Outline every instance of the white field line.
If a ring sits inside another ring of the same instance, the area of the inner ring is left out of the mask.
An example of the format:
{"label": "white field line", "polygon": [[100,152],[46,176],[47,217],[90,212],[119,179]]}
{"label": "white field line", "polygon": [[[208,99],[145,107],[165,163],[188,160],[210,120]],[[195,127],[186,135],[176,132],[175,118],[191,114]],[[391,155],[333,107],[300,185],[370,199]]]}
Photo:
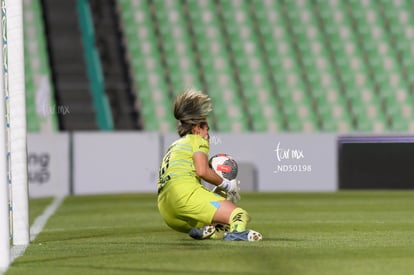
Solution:
{"label": "white field line", "polygon": [[[56,197],[52,203],[47,207],[41,215],[36,218],[33,224],[30,228],[30,241],[34,241],[37,236],[43,229],[46,224],[46,223],[50,216],[52,216],[63,201],[64,197]],[[11,263],[17,258],[23,255],[27,247],[27,245],[15,245],[17,246],[12,246],[11,251]]]}

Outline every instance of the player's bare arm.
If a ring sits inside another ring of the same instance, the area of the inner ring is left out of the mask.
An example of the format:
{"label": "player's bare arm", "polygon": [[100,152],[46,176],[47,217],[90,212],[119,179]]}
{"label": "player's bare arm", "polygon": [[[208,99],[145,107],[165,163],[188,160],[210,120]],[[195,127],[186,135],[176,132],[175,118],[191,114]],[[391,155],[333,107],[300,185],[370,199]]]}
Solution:
{"label": "player's bare arm", "polygon": [[196,170],[197,175],[204,180],[208,182],[217,186],[221,184],[224,180],[218,175],[209,167],[208,162],[208,158],[206,154],[202,152],[197,152],[193,154],[194,165]]}

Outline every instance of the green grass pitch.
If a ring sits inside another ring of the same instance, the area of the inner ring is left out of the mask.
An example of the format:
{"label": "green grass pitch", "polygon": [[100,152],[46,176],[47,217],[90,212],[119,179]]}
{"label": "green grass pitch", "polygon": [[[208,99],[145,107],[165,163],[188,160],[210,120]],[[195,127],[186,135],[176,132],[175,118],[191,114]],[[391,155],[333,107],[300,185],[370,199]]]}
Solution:
{"label": "green grass pitch", "polygon": [[[171,231],[161,220],[156,207],[156,194],[133,194],[67,197],[62,205],[50,219],[43,230],[27,249],[25,254],[14,261],[5,275],[22,274],[89,274],[257,274],[414,274],[414,191],[354,191],[342,192],[334,193],[244,193],[240,204],[252,215],[251,228],[263,233],[264,240],[260,242],[227,242],[214,240],[196,241],[184,234]],[[31,200],[31,216],[38,215],[49,200]]]}

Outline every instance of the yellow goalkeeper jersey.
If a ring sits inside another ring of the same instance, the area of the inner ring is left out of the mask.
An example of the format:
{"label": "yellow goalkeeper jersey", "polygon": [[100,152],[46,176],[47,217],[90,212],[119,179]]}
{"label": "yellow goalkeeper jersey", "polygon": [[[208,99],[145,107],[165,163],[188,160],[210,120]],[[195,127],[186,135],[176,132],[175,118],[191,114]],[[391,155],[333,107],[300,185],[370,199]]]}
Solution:
{"label": "yellow goalkeeper jersey", "polygon": [[159,190],[169,181],[177,177],[181,180],[185,180],[185,178],[194,180],[195,179],[200,180],[196,173],[193,158],[193,154],[197,152],[204,152],[208,157],[209,151],[209,141],[198,135],[188,134],[187,135],[175,141],[168,149],[164,156],[159,170],[158,189]]}

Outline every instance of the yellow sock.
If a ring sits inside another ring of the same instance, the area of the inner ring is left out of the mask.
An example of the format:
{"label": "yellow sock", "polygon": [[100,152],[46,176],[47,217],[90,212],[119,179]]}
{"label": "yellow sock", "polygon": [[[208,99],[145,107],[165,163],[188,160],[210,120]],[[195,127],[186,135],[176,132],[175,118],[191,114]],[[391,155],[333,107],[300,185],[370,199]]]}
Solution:
{"label": "yellow sock", "polygon": [[216,224],[215,227],[216,230],[214,234],[213,232],[213,235],[211,235],[210,239],[223,239],[225,232],[229,232],[229,228],[230,228],[228,224]]}
{"label": "yellow sock", "polygon": [[238,207],[239,208],[234,209],[230,216],[230,232],[236,231],[238,232],[245,231],[247,226],[247,224],[250,220],[250,218],[247,212],[243,209]]}

